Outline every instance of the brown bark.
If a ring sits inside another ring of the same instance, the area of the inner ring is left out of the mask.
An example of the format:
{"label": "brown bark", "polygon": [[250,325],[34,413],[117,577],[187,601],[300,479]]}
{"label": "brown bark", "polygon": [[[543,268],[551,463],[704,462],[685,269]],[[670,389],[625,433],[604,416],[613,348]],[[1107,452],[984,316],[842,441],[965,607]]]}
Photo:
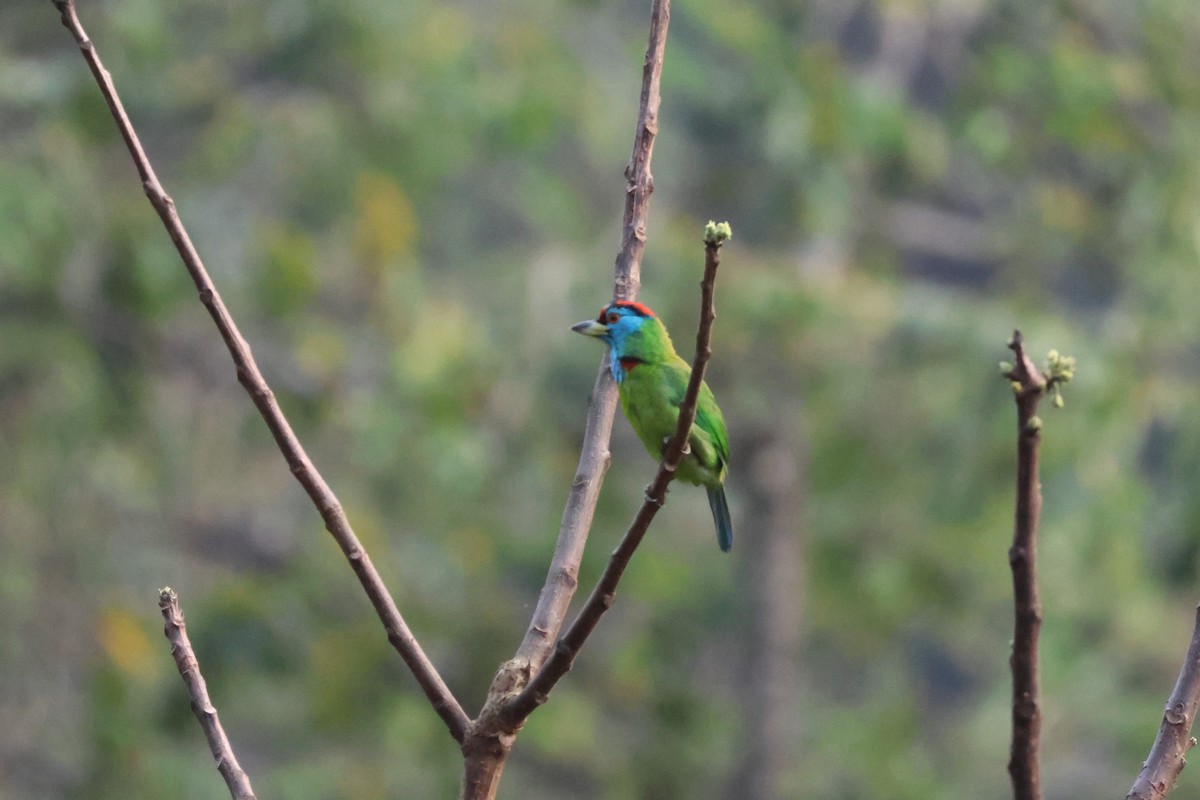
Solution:
{"label": "brown bark", "polygon": [[1127,800],[1161,800],[1173,789],[1186,763],[1185,755],[1197,742],[1189,736],[1200,704],[1200,608],[1197,608],[1196,619],[1191,640],[1175,686],[1167,702],[1158,734],[1147,759],[1127,796]]}
{"label": "brown bark", "polygon": [[1038,462],[1041,424],[1036,415],[1039,403],[1047,388],[1046,379],[1025,353],[1020,332],[1015,331],[1009,345],[1015,355],[1015,366],[1011,374],[1018,413],[1017,479],[1014,536],[1009,552],[1009,559],[1013,580],[1015,612],[1013,645],[1010,662],[1013,678],[1012,711],[1013,732],[1008,766],[1015,800],[1041,800],[1039,756],[1041,721],[1038,652],[1038,641],[1042,620],[1042,611],[1037,587],[1036,542],[1041,503]]}
{"label": "brown bark", "polygon": [[171,645],[171,652],[191,700],[191,707],[204,733],[217,766],[234,800],[256,800],[248,777],[241,767],[223,728],[218,713],[209,696],[205,680],[187,634],[184,617],[175,592],[168,587],[160,591],[159,606],[164,619],[164,633]]}
{"label": "brown bark", "polygon": [[516,734],[491,733],[475,732],[476,725],[473,723],[463,744],[464,768],[460,797],[472,800],[494,800],[496,796],[505,765]]}

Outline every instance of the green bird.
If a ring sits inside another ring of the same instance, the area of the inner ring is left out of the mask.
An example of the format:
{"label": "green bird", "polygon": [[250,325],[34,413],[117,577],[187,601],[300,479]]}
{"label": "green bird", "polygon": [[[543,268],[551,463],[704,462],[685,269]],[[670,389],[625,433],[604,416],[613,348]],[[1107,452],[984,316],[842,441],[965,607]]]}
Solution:
{"label": "green bird", "polygon": [[[573,331],[598,338],[609,346],[611,374],[618,384],[622,408],[633,429],[653,457],[660,459],[666,443],[674,433],[691,372],[691,366],[678,355],[664,325],[649,308],[637,302],[617,301],[603,308],[596,319],[583,321],[573,326]],[[733,535],[730,514],[724,490],[729,451],[726,425],[722,414],[707,383],[701,383],[696,415],[688,439],[688,451],[676,470],[678,479],[706,488],[721,551],[731,550]]]}

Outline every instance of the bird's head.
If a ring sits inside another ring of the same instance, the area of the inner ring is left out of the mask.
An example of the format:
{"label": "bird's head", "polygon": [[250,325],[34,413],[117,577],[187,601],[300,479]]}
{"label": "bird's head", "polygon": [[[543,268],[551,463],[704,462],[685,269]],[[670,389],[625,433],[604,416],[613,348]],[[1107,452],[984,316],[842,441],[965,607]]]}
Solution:
{"label": "bird's head", "polygon": [[596,319],[583,321],[571,327],[573,331],[600,339],[609,346],[612,376],[620,384],[628,372],[640,364],[661,364],[675,356],[673,345],[664,325],[650,309],[639,303],[628,301],[616,301],[603,308]]}
{"label": "bird's head", "polygon": [[640,332],[647,322],[656,318],[653,312],[647,307],[639,303],[628,301],[616,301],[603,308],[596,319],[586,320],[572,326],[572,330],[582,334],[599,338],[615,350],[621,350],[624,343],[632,336]]}

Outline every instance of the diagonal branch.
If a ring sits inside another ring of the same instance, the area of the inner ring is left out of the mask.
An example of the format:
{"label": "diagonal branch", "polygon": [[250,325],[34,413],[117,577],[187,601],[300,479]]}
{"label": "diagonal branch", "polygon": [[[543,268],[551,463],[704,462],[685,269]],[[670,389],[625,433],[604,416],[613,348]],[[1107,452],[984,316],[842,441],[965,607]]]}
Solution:
{"label": "diagonal branch", "polygon": [[[549,571],[526,633],[511,664],[519,664],[522,671],[535,671],[545,661],[561,628],[578,584],[578,572],[603,480],[611,459],[608,450],[617,399],[616,387],[603,356],[597,375],[587,418],[581,456],[564,511],[559,534]],[[640,267],[645,245],[647,219],[653,184],[650,166],[658,125],[661,77],[670,12],[670,0],[653,0],[648,47],[645,56],[639,110],[631,159],[626,169],[627,184],[621,247],[615,261],[614,296],[616,300],[635,300],[640,286]]]}
{"label": "diagonal branch", "polygon": [[584,605],[540,671],[520,693],[503,707],[502,714],[509,725],[516,725],[546,701],[549,692],[571,667],[576,656],[598,623],[600,618],[613,603],[617,586],[632,556],[660,508],[665,504],[668,487],[683,456],[696,412],[700,388],[711,352],[711,331],[715,316],[713,297],[720,247],[728,236],[728,226],[714,226],[710,223],[706,243],[705,273],[701,285],[701,313],[696,340],[696,352],[686,393],[680,406],[677,427],[667,444],[655,478],[647,489],[645,500]]}
{"label": "diagonal branch", "polygon": [[1036,535],[1042,500],[1038,472],[1038,452],[1041,424],[1036,414],[1039,402],[1047,391],[1047,379],[1034,365],[1024,350],[1021,332],[1015,330],[1009,344],[1015,355],[1015,365],[1006,376],[1012,381],[1018,412],[1018,452],[1016,505],[1013,543],[1008,553],[1013,577],[1015,608],[1014,634],[1010,664],[1013,676],[1012,714],[1013,730],[1008,769],[1013,786],[1015,800],[1041,800],[1039,753],[1041,719],[1038,665],[1038,638],[1042,622],[1042,613],[1036,578]]}
{"label": "diagonal branch", "polygon": [[353,531],[339,501],[310,460],[280,408],[245,341],[208,274],[176,210],[173,200],[165,193],[127,115],[110,76],[77,17],[74,0],[53,0],[65,27],[72,33],[103,95],[134,162],[148,198],[161,219],[227,347],[236,366],[238,378],[271,431],[292,472],[316,506],[328,530],[345,555],[383,623],[390,643],[399,653],[455,739],[461,743],[469,719],[412,634],[372,562]]}
{"label": "diagonal branch", "polygon": [[1127,796],[1127,800],[1162,800],[1174,787],[1186,763],[1185,755],[1197,742],[1189,736],[1200,705],[1200,607],[1198,607],[1192,638],[1175,686],[1167,702],[1158,734],[1147,759]]}
{"label": "diagonal branch", "polygon": [[218,713],[208,694],[206,684],[187,634],[184,618],[176,593],[168,586],[160,590],[159,604],[164,620],[164,632],[171,645],[171,652],[191,699],[191,707],[202,728],[219,771],[227,785],[233,800],[256,800],[248,777],[240,766],[220,721]]}

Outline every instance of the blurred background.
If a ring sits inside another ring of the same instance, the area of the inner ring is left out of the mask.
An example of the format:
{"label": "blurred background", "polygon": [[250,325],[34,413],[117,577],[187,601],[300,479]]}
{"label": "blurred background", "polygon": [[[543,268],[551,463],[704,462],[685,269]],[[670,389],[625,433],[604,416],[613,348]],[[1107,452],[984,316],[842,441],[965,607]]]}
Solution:
{"label": "blurred background", "polygon": [[[1062,412],[1043,408],[1044,783],[1048,799],[1124,794],[1149,748],[1187,643],[1200,590],[1200,159],[1200,24],[1191,0],[750,0],[675,0],[670,30],[642,299],[663,317],[690,358],[706,219],[729,219],[710,378],[731,427],[735,550],[719,554],[702,491],[677,487],[589,648],[519,739],[500,792],[508,798],[1005,798],[1008,788],[1010,591],[1015,409],[997,366],[1017,325],[1039,360],[1053,347],[1080,360]],[[575,462],[600,349],[567,329],[609,300],[647,28],[647,2],[382,0],[83,0],[80,9],[163,181],[297,431],[340,498],[416,633],[472,715],[497,665],[514,652],[543,580]],[[0,13],[0,790],[4,799],[226,797],[162,638],[156,589],[177,588],[216,704],[262,798],[451,798],[459,780],[459,752],[392,650],[356,581],[271,441],[141,188],[91,76],[49,2],[5,4]],[[621,419],[582,577],[590,585],[635,509],[655,467]],[[1200,796],[1190,769],[1179,795]]]}

